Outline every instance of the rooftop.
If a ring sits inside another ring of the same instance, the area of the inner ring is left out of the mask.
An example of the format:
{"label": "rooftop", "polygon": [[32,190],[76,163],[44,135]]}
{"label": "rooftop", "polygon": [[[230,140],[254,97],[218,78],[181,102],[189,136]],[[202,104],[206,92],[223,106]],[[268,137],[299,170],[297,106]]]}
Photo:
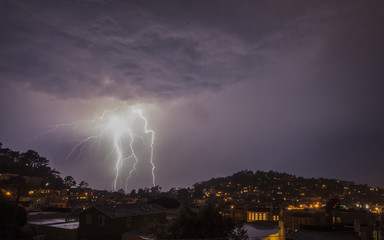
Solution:
{"label": "rooftop", "polygon": [[136,203],[134,204],[130,204],[108,205],[103,205],[95,206],[95,208],[112,217],[119,217],[130,216],[147,214],[159,212],[165,212],[167,209],[157,204],[150,204]]}

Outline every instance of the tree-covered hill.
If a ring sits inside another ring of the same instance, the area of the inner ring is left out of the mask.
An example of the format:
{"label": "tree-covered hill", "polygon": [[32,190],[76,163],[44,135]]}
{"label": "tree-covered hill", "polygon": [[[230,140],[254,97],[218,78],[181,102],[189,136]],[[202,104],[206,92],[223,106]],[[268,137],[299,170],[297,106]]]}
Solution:
{"label": "tree-covered hill", "polygon": [[[63,189],[65,186],[63,179],[58,175],[60,174],[57,170],[53,169],[49,166],[49,162],[46,158],[39,155],[36,151],[30,150],[23,153],[18,152],[12,150],[8,148],[3,148],[0,142],[0,174],[17,175],[23,177],[36,177],[41,178],[41,185],[54,189]],[[7,184],[7,178],[2,179],[3,184]],[[9,181],[13,181],[11,178]]]}
{"label": "tree-covered hill", "polygon": [[237,196],[245,200],[258,199],[265,201],[276,202],[290,204],[304,199],[310,201],[316,199],[325,201],[334,197],[341,199],[347,204],[351,205],[356,204],[361,204],[384,203],[384,189],[371,187],[366,184],[357,184],[353,182],[334,179],[318,178],[308,178],[298,177],[290,174],[271,171],[268,172],[243,170],[227,177],[212,178],[210,180],[197,183],[194,186],[195,195],[202,195],[209,196],[213,193],[218,195],[227,193],[232,196]]}

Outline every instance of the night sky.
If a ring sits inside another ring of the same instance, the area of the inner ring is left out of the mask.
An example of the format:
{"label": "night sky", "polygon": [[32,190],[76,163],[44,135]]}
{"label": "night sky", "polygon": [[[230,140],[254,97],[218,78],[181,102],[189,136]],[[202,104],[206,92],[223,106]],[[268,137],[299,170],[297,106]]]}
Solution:
{"label": "night sky", "polygon": [[[71,174],[78,182],[85,180],[94,188],[111,189],[116,170],[112,139],[107,133],[76,150],[71,156],[67,156],[80,140],[95,135],[101,126],[94,125],[105,110],[132,118],[128,109],[139,108],[148,120],[148,127],[155,132],[154,155],[156,183],[164,188],[190,186],[196,182],[220,176],[226,176],[242,169],[287,172],[298,176],[335,178],[384,187],[384,1],[376,1],[133,1],[101,0],[67,1],[13,1],[1,0],[0,5],[0,141],[6,147],[19,151],[33,149],[50,160],[50,165],[60,171],[63,177]],[[150,134],[144,132],[143,123],[136,119],[126,123],[136,133],[134,143],[140,161],[135,172],[129,180],[128,189],[151,186],[151,167],[149,161]],[[123,142],[124,153],[129,155],[129,142],[127,136]],[[122,167],[121,177],[133,166],[127,162]]]}

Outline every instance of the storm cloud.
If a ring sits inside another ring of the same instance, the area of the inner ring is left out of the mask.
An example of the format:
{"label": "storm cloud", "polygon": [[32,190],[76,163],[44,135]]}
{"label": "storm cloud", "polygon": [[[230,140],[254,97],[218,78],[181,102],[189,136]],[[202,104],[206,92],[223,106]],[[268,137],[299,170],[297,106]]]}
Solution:
{"label": "storm cloud", "polygon": [[[1,1],[0,6],[0,108],[2,115],[0,122],[1,140],[5,146],[23,150],[32,147],[49,157],[58,170],[76,177],[85,176],[94,187],[108,187],[110,175],[95,177],[106,168],[102,160],[95,160],[94,155],[77,162],[63,164],[63,157],[70,148],[70,140],[77,134],[63,131],[47,138],[27,142],[23,140],[45,130],[50,125],[75,121],[94,115],[102,109],[124,104],[141,104],[145,106],[158,137],[156,148],[157,172],[160,186],[187,186],[210,177],[227,175],[242,169],[277,170],[310,177],[333,177],[382,186],[384,179],[380,170],[384,167],[384,126],[384,70],[383,66],[384,46],[384,3],[377,1],[162,1],[37,1]],[[100,163],[84,173],[91,160]]]}

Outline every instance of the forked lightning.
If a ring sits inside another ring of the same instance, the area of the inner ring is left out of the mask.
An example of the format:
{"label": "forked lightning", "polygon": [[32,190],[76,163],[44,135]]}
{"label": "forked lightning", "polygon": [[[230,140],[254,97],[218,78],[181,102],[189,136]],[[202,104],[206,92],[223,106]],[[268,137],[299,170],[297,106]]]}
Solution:
{"label": "forked lightning", "polygon": [[[148,120],[143,114],[143,110],[136,108],[131,108],[127,111],[121,111],[118,109],[106,110],[97,118],[87,121],[80,121],[72,123],[60,124],[57,125],[51,129],[45,131],[34,138],[56,131],[60,128],[67,127],[72,127],[76,128],[85,125],[93,129],[97,129],[97,134],[87,136],[80,140],[77,140],[76,143],[68,154],[65,159],[66,161],[72,158],[76,155],[76,159],[80,157],[86,145],[106,137],[112,137],[112,147],[111,151],[115,156],[115,177],[112,184],[115,191],[117,190],[122,168],[124,162],[130,164],[130,170],[125,180],[125,188],[127,191],[128,185],[128,181],[136,170],[137,165],[139,161],[134,145],[136,133],[132,127],[133,123],[136,121],[141,121],[144,126],[143,131],[145,134],[150,136],[150,143],[149,150],[152,179],[153,186],[155,186],[155,173],[154,154],[155,132],[148,127]],[[129,143],[127,147],[124,146],[124,139],[129,139]],[[127,151],[130,155],[125,157],[125,156]],[[128,162],[133,159],[132,163]]]}

